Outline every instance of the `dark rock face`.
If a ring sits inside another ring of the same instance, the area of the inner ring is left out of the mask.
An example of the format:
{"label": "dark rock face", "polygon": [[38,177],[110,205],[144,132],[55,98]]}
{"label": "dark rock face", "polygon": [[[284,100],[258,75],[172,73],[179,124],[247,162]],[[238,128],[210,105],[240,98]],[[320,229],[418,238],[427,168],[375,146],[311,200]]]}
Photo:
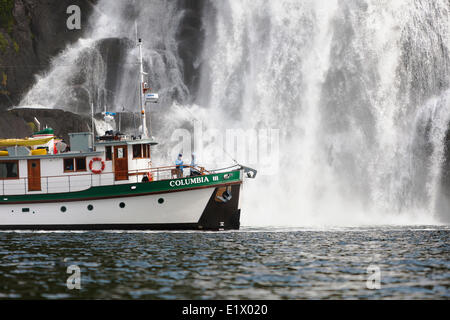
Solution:
{"label": "dark rock face", "polygon": [[59,100],[55,101],[55,106],[60,105],[65,107],[78,114],[91,114],[91,102],[93,102],[97,112],[103,112],[103,106],[108,106],[108,111],[115,111],[110,108],[115,106],[115,99],[127,70],[125,62],[128,50],[132,47],[133,43],[129,39],[119,38],[106,38],[96,42],[94,47],[85,49],[76,60],[77,69],[70,71],[74,74],[67,78],[66,83],[67,92],[59,97]]}
{"label": "dark rock face", "polygon": [[22,138],[31,135],[32,131],[29,123],[33,122],[35,116],[41,124],[41,128],[50,127],[54,129],[55,135],[69,141],[68,133],[77,132],[86,132],[90,131],[90,119],[70,112],[54,109],[12,109],[14,110],[0,112],[0,138]]}
{"label": "dark rock face", "polygon": [[[62,0],[54,1],[32,0],[10,0],[11,7],[2,6],[0,16],[4,17],[0,26],[0,110],[18,103],[24,93],[28,91],[34,80],[33,75],[46,70],[52,58],[64,49],[69,44],[80,38],[87,27],[87,22],[96,0]],[[78,5],[81,10],[81,30],[68,30],[67,25],[67,19],[71,15],[67,13],[67,8],[71,5]]]}
{"label": "dark rock face", "polygon": [[[30,136],[33,132],[33,126],[35,116],[41,125],[41,129],[48,127],[53,128],[56,136],[69,141],[68,133],[83,132],[91,132],[91,120],[90,115],[81,115],[70,112],[57,109],[38,109],[20,108],[6,111],[0,111],[0,138],[24,138]],[[115,117],[116,127],[121,128],[121,132],[133,135],[138,135],[137,130],[140,124],[140,118],[139,114],[125,112],[121,112]],[[103,120],[103,114],[97,113],[94,115],[97,120]],[[96,132],[96,135],[100,134]]]}
{"label": "dark rock face", "polygon": [[450,224],[450,123],[449,123],[445,139],[444,160],[442,167],[441,186],[441,191],[438,198],[436,207],[439,220],[444,223]]}
{"label": "dark rock face", "polygon": [[17,115],[13,112],[4,111],[0,111],[0,138],[23,138],[32,134],[31,127],[27,125],[26,121],[21,117]]}
{"label": "dark rock face", "polygon": [[110,93],[116,93],[122,80],[123,75],[126,71],[125,65],[127,53],[128,50],[133,47],[134,43],[128,39],[116,38],[102,39],[97,45],[99,51],[106,66],[106,76],[105,89],[107,92],[105,95],[106,105],[113,105],[114,101],[114,96]]}
{"label": "dark rock face", "polygon": [[198,90],[200,75],[199,75],[201,64],[199,58],[203,48],[203,44],[205,36],[202,21],[203,19],[205,0],[179,0],[179,9],[184,11],[183,16],[177,34],[178,53],[183,62],[183,68],[184,82],[189,89],[192,96],[195,96]]}

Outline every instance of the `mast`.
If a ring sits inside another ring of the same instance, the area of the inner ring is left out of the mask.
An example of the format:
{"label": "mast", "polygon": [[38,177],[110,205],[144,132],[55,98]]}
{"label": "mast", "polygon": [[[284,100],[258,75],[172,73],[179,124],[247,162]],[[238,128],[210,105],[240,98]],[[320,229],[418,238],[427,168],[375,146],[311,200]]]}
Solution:
{"label": "mast", "polygon": [[95,142],[95,138],[94,115],[94,105],[92,101],[91,103],[91,120],[92,142],[92,150],[94,150]]}
{"label": "mast", "polygon": [[[147,75],[144,71],[143,63],[142,46],[142,39],[138,38],[139,55],[140,71],[140,81],[138,89],[139,91],[139,99],[141,111],[141,114],[142,138],[148,138],[148,133],[146,123],[145,102],[144,92],[145,86],[144,75]],[[137,26],[137,22],[135,22],[136,35],[136,39],[138,37]]]}

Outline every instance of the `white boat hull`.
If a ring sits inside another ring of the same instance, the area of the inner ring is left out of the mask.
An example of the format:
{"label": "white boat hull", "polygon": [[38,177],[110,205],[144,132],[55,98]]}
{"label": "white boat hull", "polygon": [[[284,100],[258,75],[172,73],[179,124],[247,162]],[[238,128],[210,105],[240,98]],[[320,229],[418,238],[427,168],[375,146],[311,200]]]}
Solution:
{"label": "white boat hull", "polygon": [[189,190],[177,192],[113,198],[81,201],[17,204],[0,207],[0,230],[121,230],[182,230],[186,229],[201,230],[214,230],[239,229],[239,222],[240,214],[238,197],[241,185],[235,185],[233,191],[235,199],[226,204],[216,202],[215,199],[218,188],[213,187]]}

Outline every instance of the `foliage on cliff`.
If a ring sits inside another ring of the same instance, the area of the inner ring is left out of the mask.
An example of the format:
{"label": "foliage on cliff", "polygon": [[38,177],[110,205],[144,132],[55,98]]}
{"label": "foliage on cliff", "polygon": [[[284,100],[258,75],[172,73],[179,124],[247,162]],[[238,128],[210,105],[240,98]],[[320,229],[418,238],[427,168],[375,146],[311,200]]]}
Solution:
{"label": "foliage on cliff", "polygon": [[4,29],[9,33],[11,32],[14,24],[13,7],[14,9],[14,0],[0,0],[0,27]]}
{"label": "foliage on cliff", "polygon": [[76,5],[80,7],[82,14],[82,20],[84,24],[88,19],[96,0],[54,0],[50,1],[36,0],[0,0],[0,81],[0,111],[19,104],[24,95],[35,82],[35,75],[46,71],[52,59],[57,55],[70,43],[77,41],[82,35],[88,25],[82,24],[82,30],[69,30],[66,24],[68,16],[67,9],[70,5]]}

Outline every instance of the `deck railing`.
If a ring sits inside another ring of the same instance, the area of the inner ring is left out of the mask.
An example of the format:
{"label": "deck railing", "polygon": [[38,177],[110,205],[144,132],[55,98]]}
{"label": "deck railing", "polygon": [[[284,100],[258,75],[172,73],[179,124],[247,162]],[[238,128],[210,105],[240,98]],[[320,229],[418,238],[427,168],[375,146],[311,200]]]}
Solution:
{"label": "deck railing", "polygon": [[[87,173],[70,174],[55,176],[47,176],[36,178],[33,182],[33,178],[12,178],[0,180],[1,188],[0,192],[2,196],[22,194],[41,194],[52,193],[73,192],[85,190],[95,186],[103,186],[130,183],[138,183],[148,179],[150,181],[159,181],[190,176],[191,166],[183,166],[182,175],[176,166],[167,166],[161,167],[124,171],[102,172],[101,174]],[[217,173],[228,168],[210,171],[198,166],[196,169],[201,175],[206,174]]]}

